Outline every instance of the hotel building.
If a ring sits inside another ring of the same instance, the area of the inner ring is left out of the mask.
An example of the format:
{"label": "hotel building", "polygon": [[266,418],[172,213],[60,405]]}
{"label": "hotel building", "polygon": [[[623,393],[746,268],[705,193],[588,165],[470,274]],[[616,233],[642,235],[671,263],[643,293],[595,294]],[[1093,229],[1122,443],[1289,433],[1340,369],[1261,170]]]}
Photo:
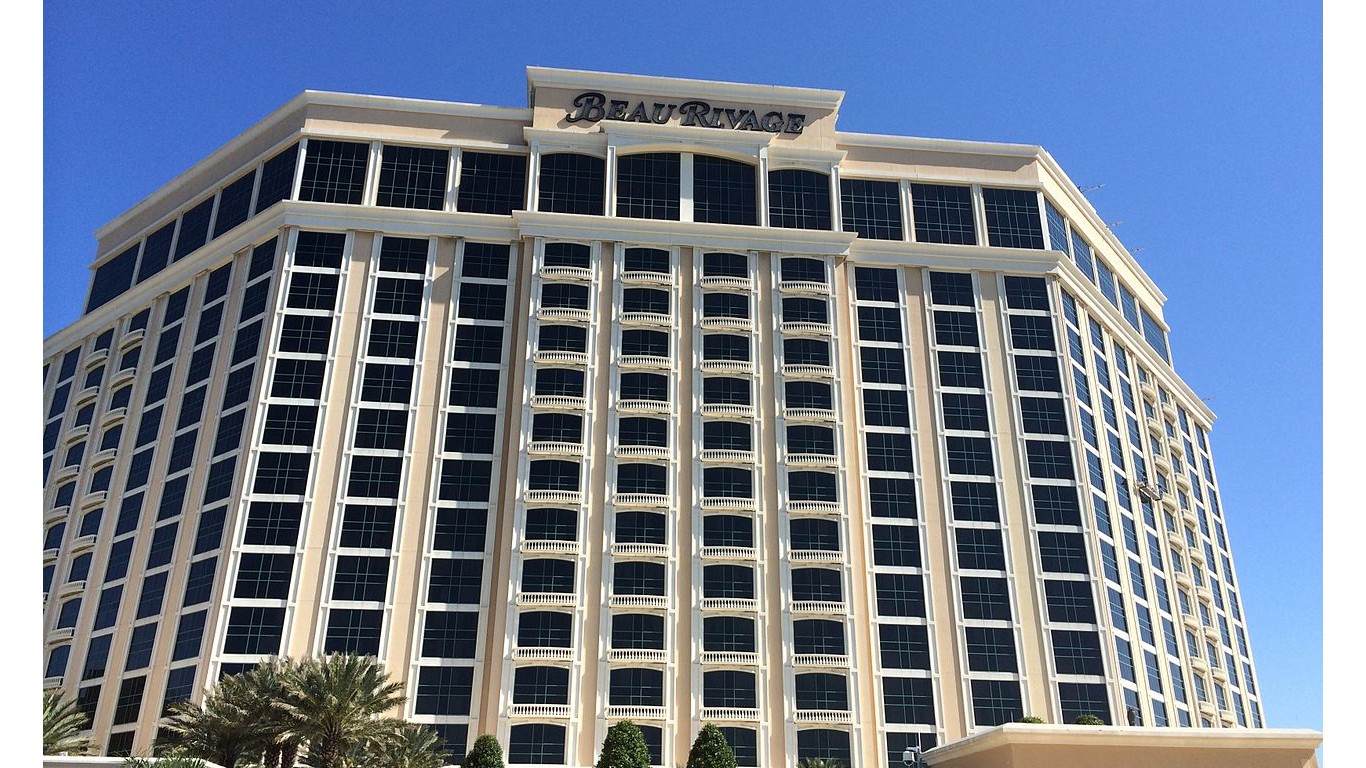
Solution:
{"label": "hotel building", "polygon": [[372,653],[407,687],[403,717],[435,726],[459,755],[480,732],[497,735],[511,765],[589,766],[613,721],[636,721],[660,767],[682,763],[702,722],[722,727],[743,766],[778,768],[812,756],[887,768],[910,746],[944,745],[1028,715],[1063,724],[1083,714],[1142,727],[1262,728],[1264,716],[1207,435],[1214,416],[1173,369],[1160,290],[1041,147],[841,132],[836,125],[843,92],[610,74],[529,67],[527,109],[307,91],[101,229],[84,316],[44,342],[44,681],[80,702],[102,754],[145,753],[166,706],[272,654]]}

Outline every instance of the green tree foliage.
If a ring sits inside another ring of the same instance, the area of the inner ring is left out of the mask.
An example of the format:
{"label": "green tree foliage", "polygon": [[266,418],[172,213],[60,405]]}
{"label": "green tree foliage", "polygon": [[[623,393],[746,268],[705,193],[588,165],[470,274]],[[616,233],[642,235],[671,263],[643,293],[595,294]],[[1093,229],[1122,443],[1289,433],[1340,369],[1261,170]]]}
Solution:
{"label": "green tree foliage", "polygon": [[1079,725],[1106,725],[1105,721],[1101,718],[1093,714],[1081,714],[1072,722]]}
{"label": "green tree foliage", "polygon": [[703,725],[690,750],[686,768],[737,768],[736,757],[725,736],[719,728],[709,723]]}
{"label": "green tree foliage", "polygon": [[79,736],[79,732],[85,727],[86,717],[73,700],[65,700],[60,692],[44,692],[43,703],[43,755],[56,755],[64,753],[70,755],[85,755],[91,746],[88,740]]}
{"label": "green tree foliage", "polygon": [[463,768],[504,768],[504,760],[501,748],[494,736],[484,733],[477,738],[462,763]]}
{"label": "green tree foliage", "polygon": [[441,737],[428,726],[392,718],[384,718],[379,721],[387,731],[376,741],[368,745],[354,745],[343,764],[351,768],[441,768],[446,765],[450,754],[443,747]]}
{"label": "green tree foliage", "polygon": [[183,700],[173,704],[164,727],[166,738],[159,740],[159,746],[171,749],[172,753],[211,761],[227,768],[237,768],[238,762],[259,753],[260,733],[249,706],[250,694],[244,682],[233,676],[223,680],[206,694],[202,706]]}
{"label": "green tree foliage", "polygon": [[1025,716],[1016,721],[1020,723],[1037,724],[1041,724],[1045,721],[1036,716]]}
{"label": "green tree foliage", "polygon": [[844,768],[844,764],[840,760],[831,758],[806,758],[798,762],[798,768]]}
{"label": "green tree foliage", "polygon": [[597,763],[595,768],[650,768],[650,757],[648,747],[639,728],[629,720],[622,720],[612,725],[607,731]]}
{"label": "green tree foliage", "polygon": [[344,757],[358,749],[365,750],[376,747],[388,737],[392,729],[379,715],[404,703],[403,683],[390,682],[382,664],[373,658],[338,654],[303,661],[287,676],[289,692],[281,707],[288,722],[288,732],[307,745],[308,765],[312,768],[345,768]]}

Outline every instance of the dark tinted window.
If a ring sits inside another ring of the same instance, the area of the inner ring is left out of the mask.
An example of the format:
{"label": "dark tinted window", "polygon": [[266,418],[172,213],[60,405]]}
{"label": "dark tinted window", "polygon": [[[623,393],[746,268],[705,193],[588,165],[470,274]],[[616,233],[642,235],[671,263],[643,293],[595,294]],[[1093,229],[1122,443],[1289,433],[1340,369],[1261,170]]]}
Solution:
{"label": "dark tinted window", "polygon": [[842,226],[844,231],[858,233],[860,237],[872,239],[903,240],[903,234],[899,196],[899,184],[894,181],[878,181],[854,179],[840,179]]}
{"label": "dark tinted window", "polygon": [[694,221],[701,222],[747,225],[757,225],[757,202],[756,170],[754,166],[741,162],[704,155],[694,155]]}
{"label": "dark tinted window", "polygon": [[990,245],[1000,247],[1044,249],[1042,225],[1038,203],[1038,193],[1032,190],[1021,190],[983,188],[983,192],[988,238]]}
{"label": "dark tinted window", "polygon": [[547,153],[540,156],[539,211],[592,215],[604,215],[604,197],[605,159],[577,153]]}
{"label": "dark tinted window", "polygon": [[527,157],[520,155],[500,154],[462,151],[460,157],[461,168],[457,209],[463,212],[498,214],[509,215],[512,211],[524,209]]}
{"label": "dark tinted window", "polygon": [[299,195],[299,200],[331,203],[360,204],[363,190],[370,147],[368,143],[334,141],[317,139],[308,139],[305,153],[305,161]]}
{"label": "dark tinted window", "polygon": [[971,188],[967,187],[920,184],[911,184],[912,203],[916,240],[925,243],[976,244],[976,239],[973,215]]}
{"label": "dark tinted window", "polygon": [[378,206],[437,210],[443,209],[449,161],[449,150],[441,149],[385,145],[383,149],[379,182],[376,201]]}
{"label": "dark tinted window", "polygon": [[647,153],[621,156],[617,160],[617,216],[635,218],[671,220],[679,220],[680,178],[680,156],[675,153]]}
{"label": "dark tinted window", "polygon": [[814,171],[795,169],[769,171],[768,177],[769,223],[772,227],[826,230],[831,228],[830,176]]}

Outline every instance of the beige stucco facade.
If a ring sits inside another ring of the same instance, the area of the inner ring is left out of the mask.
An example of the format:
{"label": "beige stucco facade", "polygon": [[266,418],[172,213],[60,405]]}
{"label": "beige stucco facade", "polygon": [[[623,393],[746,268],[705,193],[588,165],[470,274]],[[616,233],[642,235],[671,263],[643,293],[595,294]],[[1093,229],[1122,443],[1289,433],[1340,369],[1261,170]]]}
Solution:
{"label": "beige stucco facade", "polygon": [[[93,733],[147,750],[171,676],[194,697],[220,673],[273,653],[316,654],[338,641],[337,616],[380,623],[354,631],[409,689],[403,716],[444,727],[456,742],[493,732],[506,748],[532,725],[563,729],[563,765],[591,765],[609,724],[626,717],[655,730],[661,765],[680,764],[703,721],[752,734],[752,764],[774,767],[831,751],[859,765],[891,766],[904,744],[938,745],[932,765],[1004,765],[1042,755],[1010,726],[977,738],[1007,711],[1059,722],[1089,706],[1122,723],[1130,706],[1140,722],[1246,735],[1238,748],[1257,751],[1261,712],[1206,436],[1214,417],[1167,359],[1161,293],[1041,147],[843,133],[836,127],[842,92],[529,68],[527,109],[307,92],[101,230],[95,269],[151,248],[152,234],[216,195],[250,172],[262,188],[269,161],[298,147],[288,195],[112,297],[45,342],[46,530],[65,525],[43,557],[52,570],[45,616],[45,663],[60,646],[70,657],[47,684],[92,701]],[[617,217],[619,163],[638,154],[681,156],[677,220]],[[436,210],[376,205],[388,147],[446,152],[445,196]],[[543,158],[568,152],[602,161],[604,215],[545,210]],[[757,180],[754,223],[702,221],[701,156],[751,166]],[[461,210],[474,155],[525,158],[526,203],[502,215]],[[306,200],[304,178],[322,141],[368,148],[355,204]],[[771,172],[804,171],[828,184],[829,228],[776,227]],[[846,226],[844,181],[886,182],[901,239],[870,239]],[[963,189],[973,243],[938,242],[923,233],[926,189]],[[1032,204],[1038,247],[991,245],[1002,222],[989,196],[1022,191]],[[712,617],[753,620],[755,648],[713,656],[704,627]],[[398,466],[397,490],[378,501],[352,492],[357,455]],[[367,505],[390,510],[388,546],[348,546],[350,509]],[[566,703],[518,702],[520,669],[567,671]],[[520,623],[526,613],[569,615],[569,645],[521,646]],[[662,648],[613,648],[616,616],[662,617]],[[631,668],[663,679],[659,704],[614,703],[614,673]],[[567,406],[540,402],[537,375],[546,369],[583,371],[583,397]],[[401,448],[359,446],[363,411],[405,414]],[[451,517],[484,512],[481,548],[452,554],[434,544]],[[412,378],[407,400],[367,405],[368,369],[403,366]],[[528,539],[528,514],[564,506],[578,520],[573,540]],[[709,603],[707,575],[715,565],[749,570],[754,596]],[[477,600],[434,601],[436,569],[478,567]],[[337,573],[361,560],[384,573],[378,599],[342,598]],[[665,451],[625,450],[621,421],[635,414],[665,423]],[[577,447],[533,445],[538,415],[575,415],[582,431]],[[618,565],[637,563],[662,570],[662,593],[630,596],[613,591]],[[561,594],[524,589],[529,560],[572,566],[573,588]],[[301,489],[263,491],[262,461],[307,456]],[[576,491],[536,496],[533,462],[576,463]],[[707,521],[719,515],[752,520],[752,546],[708,545]],[[752,448],[722,456],[706,446],[708,423],[749,424]],[[453,499],[449,474],[467,462],[488,466],[487,499]],[[621,513],[663,516],[664,544],[616,539]],[[583,356],[559,363],[540,344],[546,326],[582,328]],[[272,415],[293,408],[316,414],[308,441],[279,447]],[[618,490],[623,464],[659,467],[668,492],[627,495]],[[707,703],[716,671],[753,680],[753,705]],[[416,344],[401,357],[374,353],[374,333],[385,322],[412,323]],[[299,398],[278,394],[282,363],[321,369],[318,394]],[[403,275],[383,265],[387,247],[400,238],[425,243],[426,267]],[[639,373],[667,379],[665,400],[623,405],[622,376]],[[491,418],[487,448],[451,449],[452,425],[469,414]],[[747,473],[753,490],[743,503],[707,495],[715,468]],[[497,379],[494,405],[461,405],[453,394],[470,370]],[[299,509],[295,543],[258,538],[255,518]],[[669,307],[663,322],[623,311],[627,288],[657,291]],[[299,234],[336,234],[340,260],[333,266],[305,262]],[[393,280],[412,282],[421,307],[411,315],[375,309]],[[1001,587],[1006,615],[972,616],[965,584]],[[709,378],[745,381],[751,402],[727,410],[708,400]],[[797,625],[839,629],[843,652],[802,652]],[[1043,519],[1039,487],[1076,495],[1076,521]],[[1038,359],[1057,367],[1058,387],[1042,395],[1021,387],[1023,366]],[[547,286],[585,286],[585,309],[547,315]],[[1033,455],[1041,442],[1061,446],[1072,473],[1040,479]],[[796,498],[797,472],[831,475],[836,501]],[[991,496],[996,519],[969,519],[957,506],[966,483]],[[468,329],[500,328],[489,359],[461,360]],[[486,245],[508,255],[504,277],[470,277],[470,264]],[[945,398],[980,397],[985,428],[962,429]],[[330,329],[318,351],[287,350],[301,317]],[[885,515],[880,480],[912,488],[911,516]],[[869,423],[870,403],[894,395],[907,404],[904,424]],[[786,360],[792,339],[825,346],[830,362],[803,368]],[[626,354],[626,332],[662,333],[667,356]],[[1061,402],[1064,430],[1045,437],[1033,426],[1040,400]],[[472,284],[503,296],[501,317],[478,315],[463,290]],[[744,322],[719,323],[707,307],[718,292],[748,307]],[[639,249],[666,253],[667,271],[644,276],[625,269]],[[748,360],[707,359],[716,334],[744,339]],[[831,579],[840,599],[799,599],[794,578]],[[967,280],[968,304],[947,305],[934,286],[945,273]],[[971,326],[975,344],[946,343],[937,329],[947,312]],[[990,471],[961,473],[960,439],[984,446]],[[434,633],[435,616],[476,615],[473,636]],[[967,627],[1009,644],[985,670]],[[981,382],[946,385],[948,362],[975,358]],[[708,254],[733,254],[744,274],[727,282],[708,272]],[[1088,594],[1090,609],[1061,619],[1054,589]],[[1079,542],[1082,570],[1058,571],[1054,541]],[[282,593],[243,569],[289,562]],[[127,575],[96,583],[119,544],[129,548]],[[587,266],[564,268],[546,254],[562,245],[585,249]],[[330,305],[304,306],[303,280],[334,286]],[[135,630],[152,639],[146,667],[126,668]],[[799,546],[793,531],[828,527],[834,548]],[[876,379],[864,356],[877,354],[905,374],[899,382]],[[232,461],[229,494],[207,501],[215,467]],[[816,429],[830,452],[797,452],[787,442]],[[792,407],[796,390],[829,392],[829,408]],[[904,446],[914,459],[887,468],[873,444]],[[788,303],[824,307],[825,322],[790,320]],[[144,679],[132,722],[118,694],[135,677]],[[1052,346],[1024,347],[1020,327],[1046,326]],[[1000,567],[968,567],[978,536]],[[160,609],[145,607],[149,576],[166,580]],[[65,458],[116,427],[115,447]],[[89,668],[91,638],[107,638],[107,665]],[[1056,644],[1082,637],[1087,670]],[[182,596],[210,574],[206,601],[182,604]],[[1039,286],[1042,305],[1019,305],[1018,285]],[[822,280],[793,280],[784,270],[817,264]],[[891,583],[920,585],[920,597],[887,598]],[[431,638],[461,646],[457,656],[432,658]],[[243,423],[237,443],[221,436],[225,414]],[[953,750],[966,743],[995,744],[972,761]],[[860,295],[860,279],[891,287],[874,300]],[[166,487],[189,488],[183,508],[165,503]],[[1097,285],[1092,256],[1109,266],[1108,292]],[[1051,728],[1073,754],[1101,754]],[[866,316],[895,317],[870,341]],[[130,530],[119,519],[135,496],[142,504]],[[85,551],[90,576],[63,581]],[[186,421],[184,403],[203,394],[201,417]],[[164,320],[187,285],[184,319]],[[148,405],[167,415],[143,435]],[[894,652],[881,633],[917,638]],[[220,539],[202,521],[222,513]],[[254,643],[278,630],[278,651]],[[217,334],[197,324],[223,313]],[[76,534],[97,508],[92,537]],[[122,411],[110,398],[132,387]]]}

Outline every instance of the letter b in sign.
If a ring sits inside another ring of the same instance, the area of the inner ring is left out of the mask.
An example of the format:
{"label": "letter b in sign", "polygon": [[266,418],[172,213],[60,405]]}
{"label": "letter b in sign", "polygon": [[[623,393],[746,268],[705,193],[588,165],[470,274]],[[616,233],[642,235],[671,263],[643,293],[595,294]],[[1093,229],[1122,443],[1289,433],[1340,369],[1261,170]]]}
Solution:
{"label": "letter b in sign", "polygon": [[606,101],[605,95],[598,92],[585,92],[575,98],[572,105],[578,110],[567,115],[566,122],[573,123],[582,121],[595,122],[602,120],[605,115],[604,105]]}

